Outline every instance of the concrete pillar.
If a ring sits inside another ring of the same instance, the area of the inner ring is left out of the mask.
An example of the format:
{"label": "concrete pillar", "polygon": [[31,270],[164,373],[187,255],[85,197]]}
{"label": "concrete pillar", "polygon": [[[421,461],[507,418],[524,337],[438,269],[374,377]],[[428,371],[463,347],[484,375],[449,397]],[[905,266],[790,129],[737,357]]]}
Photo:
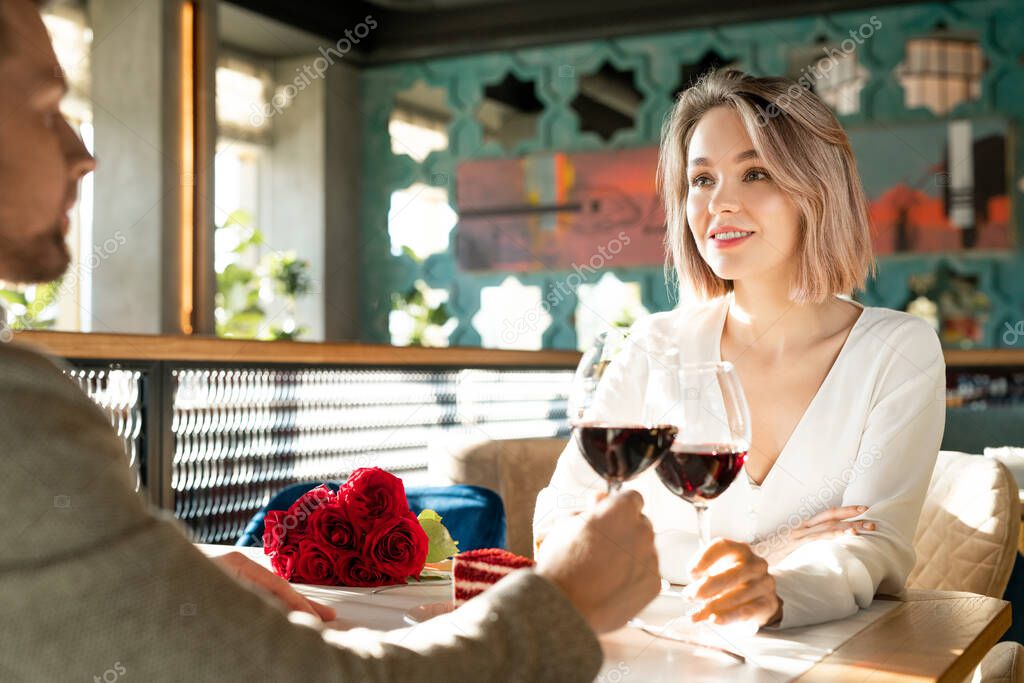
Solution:
{"label": "concrete pillar", "polygon": [[91,270],[93,281],[90,310],[93,332],[161,333],[161,256],[163,240],[163,178],[166,166],[164,135],[163,51],[167,41],[163,21],[166,6],[163,1],[138,3],[133,0],[92,0],[89,5],[94,36],[92,52],[92,97],[94,104],[95,142],[99,168],[95,176],[94,245],[101,245],[108,240],[123,241],[123,246],[107,254]]}
{"label": "concrete pillar", "polygon": [[359,74],[357,69],[342,62],[331,67],[327,73],[326,121],[327,125],[325,184],[327,189],[326,200],[325,247],[326,271],[324,284],[325,328],[327,339],[359,341],[361,337],[360,300],[361,235],[360,212],[362,197],[362,131]]}
{"label": "concrete pillar", "polygon": [[310,329],[305,339],[318,340],[358,339],[358,224],[360,154],[358,76],[356,70],[339,62],[327,69],[323,77],[310,79],[307,75],[318,54],[306,57],[277,60],[274,79],[281,85],[295,84],[297,77],[302,85],[288,106],[274,115],[269,188],[265,198],[263,215],[269,218],[263,228],[268,246],[280,252],[294,250],[299,257],[310,260],[314,291],[297,304],[297,318]]}
{"label": "concrete pillar", "polygon": [[[300,73],[312,58],[279,59],[275,65],[275,81],[279,84],[292,84],[295,78],[303,78],[304,89],[296,91],[289,105],[273,116],[273,144],[270,156],[270,196],[265,198],[269,220],[263,229],[268,247],[279,252],[295,251],[297,256],[310,262],[313,292],[298,301],[297,319],[308,328],[307,339],[320,340],[324,338],[324,314],[322,302],[324,266],[325,177],[325,119],[324,112],[325,86],[322,79],[309,80]],[[271,319],[280,313],[276,309],[267,312]]]}

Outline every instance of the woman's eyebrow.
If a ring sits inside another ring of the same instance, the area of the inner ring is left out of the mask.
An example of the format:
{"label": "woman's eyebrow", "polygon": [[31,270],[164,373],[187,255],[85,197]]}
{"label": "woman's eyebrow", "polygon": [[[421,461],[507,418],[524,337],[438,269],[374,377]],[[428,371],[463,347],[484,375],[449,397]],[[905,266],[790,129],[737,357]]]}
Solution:
{"label": "woman's eyebrow", "polygon": [[[748,149],[735,157],[734,161],[738,163],[749,159],[758,158],[758,154],[756,150],[752,149]],[[710,161],[707,157],[697,157],[690,160],[688,165],[691,167],[698,167],[702,166],[707,167],[712,165]]]}

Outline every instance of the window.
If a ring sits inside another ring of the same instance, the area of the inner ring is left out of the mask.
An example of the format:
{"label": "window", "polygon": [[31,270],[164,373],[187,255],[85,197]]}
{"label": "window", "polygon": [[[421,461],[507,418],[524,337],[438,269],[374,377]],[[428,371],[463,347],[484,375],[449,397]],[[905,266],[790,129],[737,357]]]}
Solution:
{"label": "window", "polygon": [[282,92],[275,92],[271,66],[228,55],[220,60],[217,70],[217,113],[219,134],[215,164],[215,269],[217,274],[216,327],[218,336],[267,340],[302,338],[308,332],[298,311],[298,302],[310,294],[313,288],[308,263],[291,250],[281,250],[267,240],[267,227],[270,217],[263,207],[267,202],[273,151],[273,124],[275,116],[291,104]]}
{"label": "window", "polygon": [[389,120],[389,130],[392,152],[397,155],[406,155],[418,162],[424,161],[430,152],[446,150],[448,146],[448,126],[453,119],[446,100],[446,92],[443,88],[429,87],[419,80],[413,86],[397,94],[395,106]]}
{"label": "window", "polygon": [[859,63],[857,52],[853,49],[844,49],[843,43],[835,44],[828,44],[822,41],[812,46],[804,46],[795,48],[789,52],[789,69],[787,76],[819,95],[838,115],[850,115],[860,111],[860,95],[868,79],[869,73],[865,67]]}
{"label": "window", "polygon": [[980,46],[976,38],[947,35],[938,35],[930,37],[909,39],[906,43],[906,59],[896,68],[896,75],[904,89],[907,108],[925,107],[941,117],[961,103],[978,99],[981,93],[981,78],[987,66]]}
{"label": "window", "polygon": [[483,287],[480,293],[480,309],[471,322],[481,336],[482,347],[487,348],[537,350],[542,348],[543,334],[552,322],[547,303],[542,300],[542,290],[538,286],[524,285],[513,276],[509,276],[499,286]]}
{"label": "window", "polygon": [[584,351],[590,348],[599,333],[628,328],[637,320],[646,316],[650,312],[642,305],[642,296],[640,284],[635,282],[623,282],[613,273],[605,273],[595,285],[585,284],[579,286],[576,314],[577,345],[579,350]]}

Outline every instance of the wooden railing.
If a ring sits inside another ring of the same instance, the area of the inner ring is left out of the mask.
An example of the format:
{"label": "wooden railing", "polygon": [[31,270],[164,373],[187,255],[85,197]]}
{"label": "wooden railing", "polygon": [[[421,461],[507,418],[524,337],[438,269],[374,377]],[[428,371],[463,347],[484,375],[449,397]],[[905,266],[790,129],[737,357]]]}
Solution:
{"label": "wooden railing", "polygon": [[[91,360],[167,360],[213,362],[298,363],[385,367],[477,367],[574,368],[580,357],[579,352],[556,350],[534,351],[499,350],[470,347],[442,348],[403,347],[344,342],[325,343],[248,341],[195,336],[175,336],[26,331],[15,334],[17,340],[34,345],[56,356]],[[1024,367],[1024,349],[984,349],[980,350],[948,350],[944,353],[947,367]]]}
{"label": "wooden railing", "polygon": [[32,344],[58,357],[97,360],[180,361],[279,364],[323,364],[353,366],[394,367],[562,368],[573,369],[581,356],[573,351],[523,351],[486,349],[465,347],[443,348],[401,347],[342,342],[329,343],[248,341],[195,336],[172,336],[25,331],[15,334],[16,340]]}

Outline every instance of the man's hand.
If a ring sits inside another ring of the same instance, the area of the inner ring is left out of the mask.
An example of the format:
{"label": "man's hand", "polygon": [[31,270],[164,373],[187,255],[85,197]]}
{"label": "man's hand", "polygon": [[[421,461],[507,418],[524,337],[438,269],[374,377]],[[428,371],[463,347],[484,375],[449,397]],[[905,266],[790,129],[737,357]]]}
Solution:
{"label": "man's hand", "polygon": [[653,529],[649,520],[642,515],[643,498],[633,490],[601,499],[591,511],[568,518],[550,531],[538,551],[537,572],[561,589],[597,634],[612,631],[624,625],[655,597],[661,588]]}
{"label": "man's hand", "polygon": [[690,573],[695,581],[684,590],[684,596],[699,602],[700,608],[690,616],[694,622],[707,621],[720,625],[741,621],[753,621],[759,626],[778,622],[782,616],[782,604],[776,592],[774,577],[768,573],[768,562],[754,553],[750,546],[744,543],[722,539],[715,539],[698,559]]}
{"label": "man's hand", "polygon": [[309,613],[325,621],[333,621],[336,617],[335,609],[307,599],[297,592],[290,583],[250,559],[240,552],[234,551],[211,559],[221,567],[221,569],[240,582],[257,591],[271,594],[290,611],[300,611]]}

